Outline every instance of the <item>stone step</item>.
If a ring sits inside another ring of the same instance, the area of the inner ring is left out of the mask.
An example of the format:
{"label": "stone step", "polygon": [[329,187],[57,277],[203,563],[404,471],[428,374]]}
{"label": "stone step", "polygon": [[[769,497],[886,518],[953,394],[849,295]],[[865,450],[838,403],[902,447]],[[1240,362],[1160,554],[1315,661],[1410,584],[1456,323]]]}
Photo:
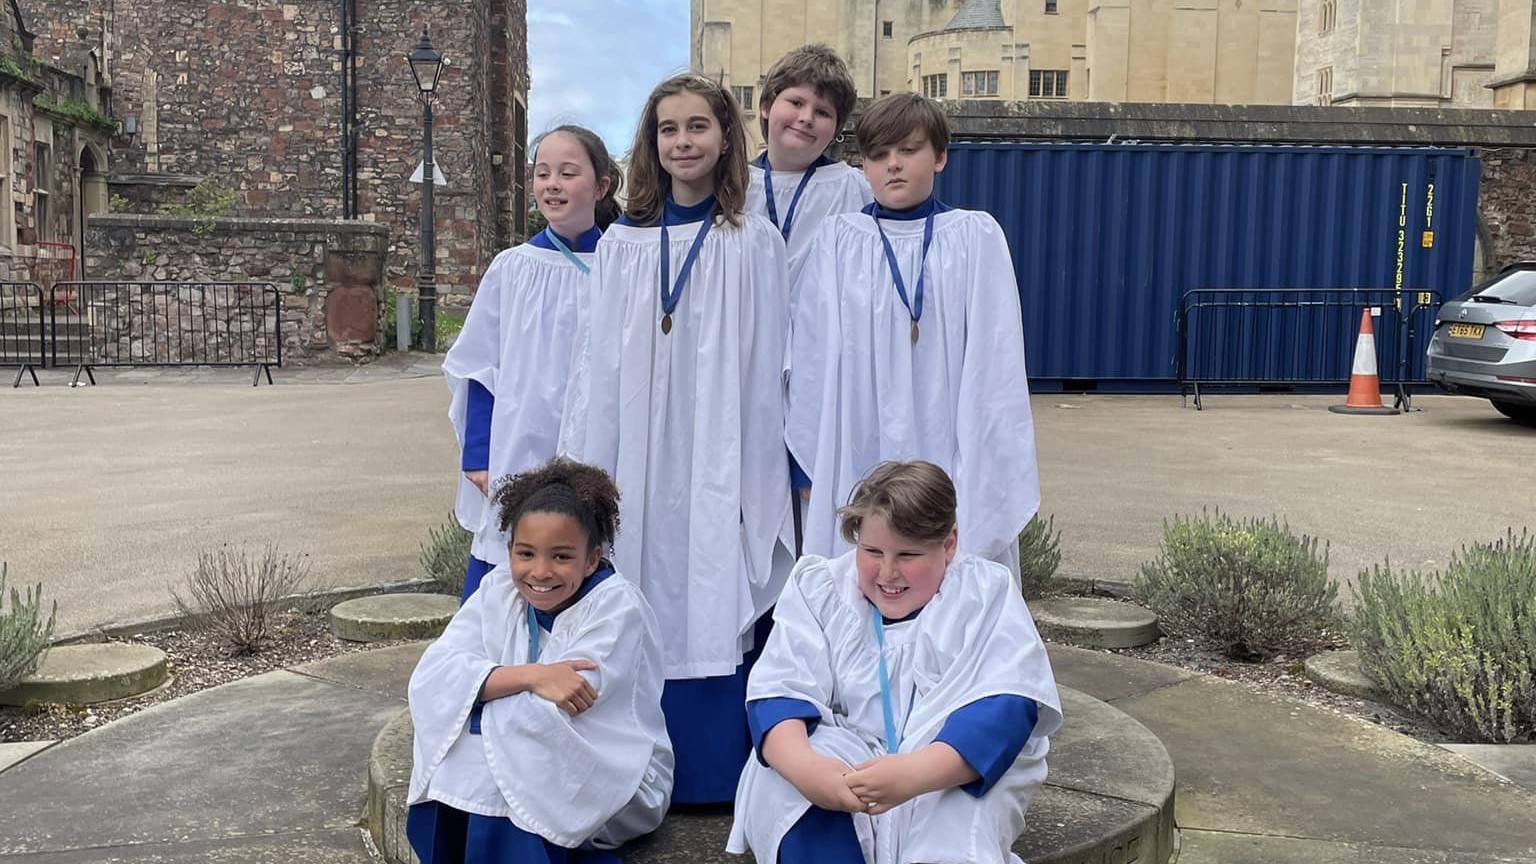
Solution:
{"label": "stone step", "polygon": [[[1030,804],[1025,833],[1014,845],[1014,851],[1029,864],[1084,864],[1098,861],[1119,864],[1166,864],[1172,856],[1174,836],[1174,768],[1165,747],[1148,729],[1116,708],[1071,689],[1061,687],[1063,712],[1071,721],[1051,739],[1050,777]],[[389,864],[409,864],[414,861],[405,836],[406,800],[412,760],[412,728],[408,710],[390,721],[376,737],[368,764],[368,786],[364,822],[377,848]],[[724,853],[731,820],[728,807],[711,812],[671,812],[657,832],[624,848],[623,859],[630,864],[742,864],[752,859]]]}
{"label": "stone step", "polygon": [[1148,610],[1127,602],[1090,597],[1051,597],[1031,602],[1030,607],[1041,635],[1048,640],[1092,648],[1128,648],[1149,644],[1157,640],[1160,635],[1155,615]]}
{"label": "stone step", "polygon": [[367,642],[407,639],[431,639],[440,634],[459,607],[457,599],[446,595],[401,593],[369,596],[346,601],[331,608],[331,629],[338,638],[350,641]]}
{"label": "stone step", "polygon": [[1352,650],[1323,652],[1307,658],[1304,664],[1305,673],[1310,680],[1333,692],[1365,699],[1379,700],[1383,698],[1373,681],[1363,673],[1358,652]]}
{"label": "stone step", "polygon": [[169,677],[166,654],[152,646],[119,642],[54,646],[46,652],[36,672],[11,689],[0,692],[0,705],[23,706],[38,704],[84,705],[117,700],[143,694],[164,684]]}

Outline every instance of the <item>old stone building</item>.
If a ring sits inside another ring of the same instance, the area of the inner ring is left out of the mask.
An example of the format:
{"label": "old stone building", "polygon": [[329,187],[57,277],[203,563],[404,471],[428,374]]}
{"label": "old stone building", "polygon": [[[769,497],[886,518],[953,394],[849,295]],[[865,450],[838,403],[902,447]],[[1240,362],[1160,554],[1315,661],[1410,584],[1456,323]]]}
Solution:
{"label": "old stone building", "polygon": [[74,275],[85,215],[107,209],[107,140],[115,124],[107,115],[98,55],[77,40],[60,46],[61,50],[47,59],[35,53],[34,35],[17,0],[7,0],[0,10],[0,278],[48,283]]}
{"label": "old stone building", "polygon": [[1449,107],[1522,109],[1536,107],[1536,7],[1532,0],[850,0],[838,4],[809,0],[692,0],[692,65],[707,74],[722,76],[742,96],[749,98],[765,68],[786,50],[808,41],[827,41],[849,61],[862,97],[907,88],[939,98],[1010,101],[1073,100],[1155,103]]}
{"label": "old stone building", "polygon": [[493,254],[520,238],[524,206],[527,70],[525,0],[477,0],[447,4],[425,0],[285,0],[116,2],[112,0],[32,0],[40,22],[37,52],[55,63],[86,46],[99,60],[119,131],[111,140],[108,183],[132,212],[151,212],[179,199],[192,186],[207,179],[234,192],[232,217],[356,219],[388,226],[387,283],[408,291],[416,269],[420,187],[407,181],[422,156],[422,107],[405,57],[428,26],[434,46],[449,59],[434,103],[436,164],[449,183],[435,192],[438,290],[468,294]]}
{"label": "old stone building", "polygon": [[861,0],[827,4],[819,0],[692,0],[692,65],[706,74],[721,76],[752,112],[760,76],[784,51],[813,40],[829,43],[849,62],[860,96],[873,97],[895,90],[912,90],[942,99],[1065,100],[1221,103],[1285,103],[1291,100],[1297,0]]}
{"label": "old stone building", "polygon": [[1406,0],[1390,3],[1379,0],[1302,0],[1297,22],[1294,104],[1357,106],[1450,107],[1494,107],[1494,95],[1488,86],[1494,74],[1501,9],[1523,7],[1529,20],[1531,0]]}

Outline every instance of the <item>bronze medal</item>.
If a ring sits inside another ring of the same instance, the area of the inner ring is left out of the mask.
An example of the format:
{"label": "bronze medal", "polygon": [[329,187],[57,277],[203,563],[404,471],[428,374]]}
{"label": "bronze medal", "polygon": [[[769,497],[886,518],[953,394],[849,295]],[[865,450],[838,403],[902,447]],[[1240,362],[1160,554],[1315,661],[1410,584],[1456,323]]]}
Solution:
{"label": "bronze medal", "polygon": [[669,313],[663,315],[660,325],[660,331],[665,335],[669,335],[672,328],[672,315]]}
{"label": "bronze medal", "polygon": [[917,344],[919,337],[919,326],[917,322],[913,320],[910,333],[911,342],[914,346]]}

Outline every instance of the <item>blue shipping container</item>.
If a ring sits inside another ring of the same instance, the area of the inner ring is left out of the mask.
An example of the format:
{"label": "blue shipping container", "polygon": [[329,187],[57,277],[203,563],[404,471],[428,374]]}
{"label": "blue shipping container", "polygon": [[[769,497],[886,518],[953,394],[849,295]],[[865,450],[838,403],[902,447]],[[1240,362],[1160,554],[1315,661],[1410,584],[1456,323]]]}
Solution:
{"label": "blue shipping container", "polygon": [[[1008,237],[1020,290],[1030,375],[1035,381],[1094,381],[1100,389],[1166,388],[1175,382],[1176,318],[1184,292],[1194,289],[1395,289],[1436,292],[1447,300],[1467,289],[1471,277],[1479,174],[1478,160],[1466,149],[1215,145],[1179,145],[961,142],[952,144],[936,192],[948,205],[991,212]],[[1352,337],[1250,363],[1238,377],[1307,380],[1319,365],[1348,372]],[[1360,310],[1340,309],[1339,333],[1353,334]],[[1422,377],[1422,357],[1415,357],[1411,377]],[[1425,331],[1415,344],[1420,355],[1429,338]]]}

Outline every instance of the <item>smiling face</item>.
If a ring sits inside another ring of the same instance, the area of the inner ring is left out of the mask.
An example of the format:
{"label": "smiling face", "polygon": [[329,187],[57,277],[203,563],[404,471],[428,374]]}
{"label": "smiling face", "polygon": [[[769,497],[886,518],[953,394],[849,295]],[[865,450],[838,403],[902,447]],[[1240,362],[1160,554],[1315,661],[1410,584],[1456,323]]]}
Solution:
{"label": "smiling face", "polygon": [[881,146],[873,148],[864,156],[863,170],[879,204],[886,209],[900,210],[918,206],[932,194],[935,176],[943,170],[947,160],[947,153],[938,153],[929,141],[926,133],[919,129],[914,131],[894,146]]}
{"label": "smiling face", "polygon": [[607,194],[610,179],[597,177],[586,148],[575,136],[564,132],[553,132],[542,139],[535,154],[533,196],[540,212],[557,234],[570,239],[578,236],[594,225],[594,205]]}
{"label": "smiling face", "polygon": [[903,618],[924,607],[935,595],[941,586],[947,565],[954,557],[958,532],[953,528],[942,540],[926,542],[914,541],[894,531],[885,516],[871,515],[863,518],[858,535],[856,566],[860,591],[877,607],[882,616],[891,619]]}
{"label": "smiling face", "polygon": [[662,166],[671,179],[674,198],[680,204],[689,205],[698,203],[714,192],[714,172],[723,152],[724,133],[707,100],[697,93],[685,91],[662,98],[657,104],[657,151]]}
{"label": "smiling face", "polygon": [[529,511],[518,519],[509,548],[511,576],[517,589],[527,602],[540,612],[559,612],[571,603],[585,578],[595,572],[599,564],[601,549],[593,546],[579,523],[569,515]]}
{"label": "smiling face", "polygon": [[836,107],[810,86],[797,86],[786,89],[777,95],[767,112],[768,134],[768,160],[773,169],[781,171],[802,171],[823,154],[836,132]]}

